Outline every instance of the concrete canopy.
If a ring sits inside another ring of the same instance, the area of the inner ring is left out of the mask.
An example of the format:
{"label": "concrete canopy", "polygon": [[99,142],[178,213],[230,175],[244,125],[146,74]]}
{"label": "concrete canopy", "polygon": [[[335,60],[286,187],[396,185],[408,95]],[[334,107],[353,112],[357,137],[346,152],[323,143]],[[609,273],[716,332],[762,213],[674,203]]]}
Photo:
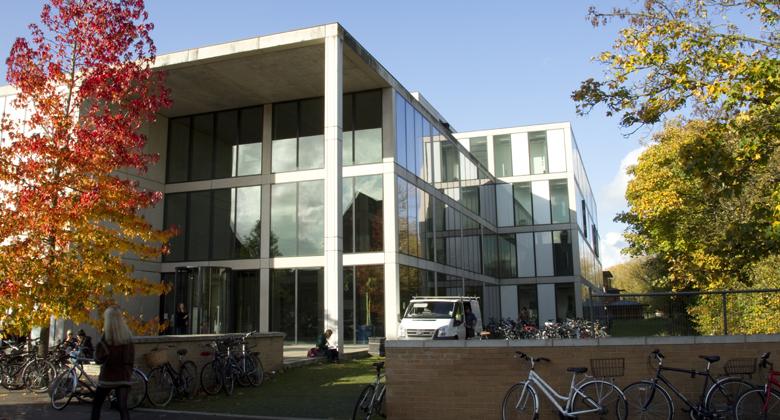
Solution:
{"label": "concrete canopy", "polygon": [[[320,96],[324,96],[324,48],[325,26],[311,28],[261,37],[163,55],[157,58],[156,67],[167,72],[166,84],[171,90],[173,104],[170,109],[160,110],[163,116],[172,117]],[[369,57],[365,51],[356,52],[353,48],[344,48],[343,69],[344,93],[387,87],[392,83],[373,60],[366,61],[363,57]]]}

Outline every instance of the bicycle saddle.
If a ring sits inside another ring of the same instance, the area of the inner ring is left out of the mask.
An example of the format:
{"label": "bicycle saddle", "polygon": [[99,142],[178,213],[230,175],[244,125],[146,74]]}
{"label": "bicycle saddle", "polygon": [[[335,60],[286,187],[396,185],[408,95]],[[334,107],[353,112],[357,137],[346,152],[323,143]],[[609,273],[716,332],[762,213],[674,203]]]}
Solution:
{"label": "bicycle saddle", "polygon": [[177,354],[181,356],[183,356],[187,354],[188,350],[186,349],[179,349],[178,351],[177,349]]}
{"label": "bicycle saddle", "polygon": [[570,367],[566,369],[568,372],[579,373],[583,373],[587,372],[588,369],[585,367]]}
{"label": "bicycle saddle", "polygon": [[720,357],[719,356],[715,356],[699,355],[699,358],[703,359],[709,362],[709,363],[713,363],[719,361],[720,359]]}

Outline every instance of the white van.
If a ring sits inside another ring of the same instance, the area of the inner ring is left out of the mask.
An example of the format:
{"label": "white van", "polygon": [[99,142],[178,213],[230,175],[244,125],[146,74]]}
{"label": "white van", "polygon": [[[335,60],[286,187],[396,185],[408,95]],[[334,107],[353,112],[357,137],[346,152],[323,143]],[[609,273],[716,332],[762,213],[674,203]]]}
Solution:
{"label": "white van", "polygon": [[446,296],[421,296],[412,298],[400,322],[398,329],[398,339],[467,339],[465,312],[468,307],[477,319],[474,325],[474,337],[478,338],[482,330],[482,319],[478,297]]}

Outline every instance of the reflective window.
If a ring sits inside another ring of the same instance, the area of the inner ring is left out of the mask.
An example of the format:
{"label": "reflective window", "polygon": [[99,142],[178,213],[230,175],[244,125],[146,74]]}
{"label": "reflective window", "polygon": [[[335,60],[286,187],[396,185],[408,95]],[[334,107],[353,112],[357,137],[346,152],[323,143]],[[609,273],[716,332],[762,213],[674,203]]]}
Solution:
{"label": "reflective window", "polygon": [[225,111],[216,114],[216,131],[214,153],[214,178],[222,178],[235,176],[236,156],[238,137],[238,111]]}
{"label": "reflective window", "polygon": [[322,180],[295,183],[279,184],[272,185],[271,217],[271,256],[304,256],[323,255],[323,239],[324,233],[323,220],[324,212]]}
{"label": "reflective window", "polygon": [[354,164],[360,164],[380,162],[382,158],[382,92],[378,90],[354,94],[354,146],[352,149],[354,152]]}
{"label": "reflective window", "polygon": [[408,197],[408,189],[406,181],[399,177],[397,177],[397,192],[398,214],[398,228],[399,232],[398,236],[399,246],[399,252],[409,254],[409,229],[408,210],[409,206]]}
{"label": "reflective window", "polygon": [[499,266],[499,277],[506,278],[512,278],[517,276],[517,252],[515,238],[515,234],[508,234],[506,235],[499,235],[498,238]]}
{"label": "reflective window", "polygon": [[210,243],[211,191],[201,191],[189,193],[189,210],[187,238],[187,260],[194,261],[209,260],[209,254]]}
{"label": "reflective window", "polygon": [[409,255],[415,256],[419,256],[420,245],[419,240],[420,239],[418,227],[418,214],[419,210],[417,189],[414,185],[407,183],[408,216],[409,240]]}
{"label": "reflective window", "polygon": [[296,271],[298,275],[297,282],[297,306],[296,310],[297,316],[297,340],[311,342],[315,341],[322,332],[324,321],[324,277],[322,269],[300,269]]}
{"label": "reflective window", "polygon": [[171,183],[176,182],[183,182],[188,180],[188,173],[190,134],[190,117],[180,118],[171,119],[169,123],[169,135],[168,150],[167,154],[168,158],[166,167],[167,171],[167,182]]}
{"label": "reflective window", "polygon": [[295,324],[296,316],[296,274],[295,270],[277,269],[272,269],[270,279],[270,295],[269,322],[270,330],[285,333],[285,340],[295,342],[296,332]]}
{"label": "reflective window", "polygon": [[460,158],[459,151],[455,145],[446,139],[440,143],[441,152],[440,163],[441,161],[442,181],[445,182],[455,181],[459,180],[460,172]]}
{"label": "reflective window", "polygon": [[528,134],[531,174],[537,174],[548,173],[547,158],[546,132],[532,132]]}
{"label": "reflective window", "polygon": [[405,110],[406,102],[400,95],[396,93],[395,100],[396,144],[396,155],[395,157],[396,163],[403,167],[407,167],[406,138],[406,129],[405,131],[406,124],[405,120],[406,116]]}
{"label": "reflective window", "polygon": [[304,170],[309,169],[317,169],[323,167],[324,153],[324,135],[324,98],[316,98],[301,101],[299,110],[300,114],[300,122],[298,152],[298,169]]}
{"label": "reflective window", "polygon": [[213,128],[214,114],[206,114],[193,117],[192,122],[192,138],[190,158],[190,168],[189,181],[203,180],[212,178]]}
{"label": "reflective window", "polygon": [[519,309],[518,318],[518,322],[524,322],[533,325],[538,325],[538,294],[536,285],[517,285],[518,309]]}
{"label": "reflective window", "polygon": [[230,323],[231,327],[229,331],[234,332],[245,332],[256,331],[259,329],[260,313],[259,303],[260,299],[259,284],[259,270],[243,270],[241,271],[233,271],[232,275],[230,291]]}
{"label": "reflective window", "polygon": [[234,241],[235,236],[233,222],[234,217],[233,196],[231,189],[212,190],[213,202],[212,217],[211,248],[211,259],[228,259],[232,257]]}
{"label": "reflective window", "polygon": [[552,212],[552,223],[569,223],[570,219],[569,214],[568,191],[567,180],[563,179],[564,180],[550,180],[550,200]]}
{"label": "reflective window", "polygon": [[384,337],[384,266],[379,265],[375,266],[344,267],[344,301],[343,312],[345,340],[362,344],[368,343],[368,339],[373,336]]}
{"label": "reflective window", "polygon": [[257,174],[261,174],[262,150],[262,113],[263,109],[259,107],[244,109],[240,111],[240,126],[238,150],[236,174],[240,176]]}
{"label": "reflective window", "polygon": [[493,137],[494,145],[495,167],[495,175],[498,177],[513,176],[512,159],[511,135],[498,135]]}
{"label": "reflective window", "polygon": [[187,225],[186,221],[187,213],[187,193],[178,193],[174,194],[166,194],[164,200],[165,211],[164,212],[165,225],[166,229],[174,226],[178,229],[178,234],[170,239],[169,243],[170,253],[164,256],[164,261],[184,261],[186,257],[186,239]]}
{"label": "reflective window", "polygon": [[233,251],[234,258],[259,258],[260,254],[261,210],[261,186],[253,186],[234,189],[232,191],[235,198],[235,213],[234,217],[235,245]]}
{"label": "reflective window", "polygon": [[358,252],[374,252],[383,250],[383,202],[382,175],[373,175],[371,176],[344,178],[343,183],[342,207],[343,211],[343,248],[345,253]]}
{"label": "reflective window", "polygon": [[570,237],[570,232],[567,230],[553,231],[553,246],[552,244],[553,257],[554,275],[559,276],[573,275],[573,252]]}
{"label": "reflective window", "polygon": [[532,210],[533,206],[531,188],[531,184],[527,182],[517,183],[513,184],[513,189],[515,226],[533,225],[533,215]]}
{"label": "reflective window", "polygon": [[487,168],[488,166],[488,156],[487,141],[487,137],[476,137],[469,140],[469,145],[471,154],[483,165]]}
{"label": "reflective window", "polygon": [[273,111],[273,121],[272,168],[273,172],[284,172],[289,171],[322,168],[324,156],[323,143],[324,119],[324,98],[315,98],[305,100],[274,104]]}
{"label": "reflective window", "polygon": [[556,315],[558,321],[563,322],[564,319],[576,317],[576,309],[574,289],[573,283],[569,283],[565,284],[555,284],[555,293]]}

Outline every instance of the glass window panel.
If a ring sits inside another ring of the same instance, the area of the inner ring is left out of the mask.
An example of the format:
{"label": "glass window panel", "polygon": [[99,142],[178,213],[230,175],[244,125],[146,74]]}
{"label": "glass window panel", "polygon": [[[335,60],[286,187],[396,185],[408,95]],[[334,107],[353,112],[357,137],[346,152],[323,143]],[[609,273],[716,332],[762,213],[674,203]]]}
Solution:
{"label": "glass window panel", "polygon": [[469,139],[469,143],[470,141],[469,148],[471,153],[484,167],[488,168],[488,156],[487,141],[487,137],[477,137]]}
{"label": "glass window panel", "polygon": [[229,189],[213,190],[212,230],[211,239],[212,252],[211,259],[228,259],[232,257],[232,247],[234,240],[234,225],[233,190]]}
{"label": "glass window panel", "polygon": [[376,128],[374,129],[370,129],[358,130],[354,132],[355,154],[355,164],[360,164],[380,162],[382,159],[382,128]]}
{"label": "glass window panel", "polygon": [[210,228],[211,191],[190,192],[189,213],[189,222],[187,238],[188,240],[188,250],[187,261],[209,260]]}
{"label": "glass window panel", "polygon": [[402,178],[397,177],[398,212],[399,246],[399,252],[409,254],[409,241],[408,200],[408,194],[407,183]]}
{"label": "glass window panel", "polygon": [[401,306],[401,313],[404,312],[412,297],[415,296],[423,295],[424,291],[422,287],[421,270],[413,267],[401,265],[399,267],[399,291]]}
{"label": "glass window panel", "polygon": [[259,290],[259,270],[243,270],[233,272],[231,292],[231,300],[229,308],[231,309],[231,327],[230,331],[243,333],[258,330],[260,317],[259,299],[260,295]]}
{"label": "glass window panel", "polygon": [[538,300],[537,285],[517,285],[517,295],[519,312],[518,317],[518,322],[523,322],[532,325],[538,325]]}
{"label": "glass window panel", "polygon": [[552,241],[552,232],[534,232],[535,240],[536,272],[537,276],[554,276],[553,262]]}
{"label": "glass window panel", "polygon": [[271,269],[270,294],[270,306],[269,310],[270,326],[271,331],[277,331],[285,333],[285,341],[295,341],[295,319],[296,315],[295,284],[295,270],[279,269]]}
{"label": "glass window panel", "polygon": [[460,171],[460,158],[459,151],[453,143],[445,139],[441,144],[441,160],[443,180],[445,182],[456,181],[459,179]]}
{"label": "glass window panel", "polygon": [[165,206],[164,216],[166,229],[176,225],[178,234],[169,240],[170,253],[164,256],[164,261],[181,261],[185,260],[187,223],[186,224],[187,208],[187,193],[177,193],[173,194],[166,194],[164,202]]}
{"label": "glass window panel", "polygon": [[570,219],[569,214],[568,193],[567,182],[564,178],[564,180],[550,180],[550,196],[552,212],[552,223],[569,223]]}
{"label": "glass window panel", "polygon": [[380,90],[364,92],[355,94],[355,130],[373,129],[382,127],[382,95]]}
{"label": "glass window panel", "polygon": [[533,205],[532,200],[531,185],[527,182],[522,183],[517,183],[513,184],[514,212],[515,226],[533,225],[533,215],[532,211]]}
{"label": "glass window panel", "polygon": [[299,107],[300,117],[299,122],[300,126],[298,136],[303,137],[322,135],[324,132],[324,98],[322,97],[300,101],[300,109]]}
{"label": "glass window panel", "polygon": [[476,214],[480,214],[479,189],[477,185],[472,187],[463,187],[461,190],[461,196],[460,201],[466,208],[470,210]]}
{"label": "glass window panel", "polygon": [[568,230],[553,231],[553,246],[552,244],[553,255],[554,275],[561,276],[573,275],[573,256],[572,245],[570,239],[570,234]]}
{"label": "glass window panel", "polygon": [[297,184],[293,183],[272,185],[271,214],[270,257],[286,256],[297,256]]}
{"label": "glass window panel", "polygon": [[406,142],[407,164],[406,169],[415,175],[415,169],[417,166],[417,161],[416,153],[414,132],[415,116],[416,111],[410,103],[406,103],[406,120],[405,118],[406,126]]}
{"label": "glass window panel", "polygon": [[294,138],[298,138],[298,108],[298,102],[287,102],[285,103],[278,103],[273,105],[273,140],[281,139]]}
{"label": "glass window panel", "polygon": [[480,186],[480,216],[493,224],[497,224],[496,195],[496,185],[488,181],[489,182]]}
{"label": "glass window panel", "polygon": [[556,315],[557,319],[561,322],[567,318],[576,318],[576,310],[574,286],[571,282],[567,284],[555,284]]}
{"label": "glass window panel", "polygon": [[534,277],[536,272],[535,271],[534,237],[534,233],[518,233],[516,237],[517,245],[518,277]]}
{"label": "glass window panel", "polygon": [[355,177],[355,252],[370,252],[381,251],[383,248],[383,198],[382,175],[374,175],[370,176]]}
{"label": "glass window panel", "polygon": [[407,164],[406,147],[405,112],[406,101],[398,94],[396,94],[395,99],[396,144],[396,163],[405,168]]}
{"label": "glass window panel", "polygon": [[349,177],[347,178],[343,178],[342,185],[342,214],[343,236],[343,253],[350,253],[354,252],[354,229],[353,231],[355,209],[354,190],[354,177]]}
{"label": "glass window panel", "polygon": [[371,336],[384,337],[384,273],[383,266],[379,265],[377,266],[360,266],[356,267],[355,295],[355,309],[357,329],[357,343],[367,343]]}
{"label": "glass window panel", "polygon": [[297,337],[298,341],[303,341],[314,342],[322,332],[324,321],[324,282],[322,269],[310,270],[299,269],[297,278],[298,288],[297,311]]}
{"label": "glass window panel", "polygon": [[353,101],[354,95],[348,94],[343,96],[343,131],[342,154],[343,165],[346,166],[352,165],[354,162],[353,150],[354,152],[353,141],[354,136],[353,133],[354,128],[353,119],[353,115],[354,111],[353,106]]}
{"label": "glass window panel", "polygon": [[549,160],[549,172],[552,173],[566,172],[566,158],[565,149],[564,130],[560,129],[556,130],[549,130],[547,133],[547,149]]}
{"label": "glass window panel", "polygon": [[408,206],[409,246],[409,255],[415,256],[419,256],[418,215],[417,189],[414,185],[407,183],[408,190],[407,191]]}
{"label": "glass window panel", "polygon": [[215,157],[214,168],[214,178],[223,178],[235,176],[236,161],[237,155],[238,129],[238,111],[225,111],[216,114],[216,129],[214,153]]}
{"label": "glass window panel", "polygon": [[297,169],[297,138],[290,138],[288,139],[283,139],[273,140],[272,145],[272,166],[273,172],[280,172],[293,171]]}
{"label": "glass window panel", "polygon": [[313,135],[315,136],[302,137],[299,139],[298,146],[299,159],[298,164],[298,169],[302,170],[323,168],[324,152],[323,135]]}
{"label": "glass window panel", "polygon": [[303,256],[324,255],[324,227],[323,223],[324,213],[324,205],[323,180],[299,182],[298,201],[298,255]]}
{"label": "glass window panel", "polygon": [[356,298],[355,293],[355,267],[343,267],[343,297],[342,316],[344,327],[344,340],[348,343],[354,343],[355,339],[355,302]]}
{"label": "glass window panel", "polygon": [[548,172],[547,161],[546,132],[533,132],[528,134],[529,148],[531,171],[532,174],[540,174]]}
{"label": "glass window panel", "polygon": [[416,161],[416,165],[414,169],[415,174],[419,177],[423,179],[424,166],[423,143],[423,123],[424,119],[421,113],[415,111],[415,135],[414,142]]}
{"label": "glass window panel", "polygon": [[516,243],[514,234],[510,234],[508,235],[499,235],[498,241],[499,249],[499,263],[500,277],[505,278],[517,277]]}
{"label": "glass window panel", "polygon": [[238,151],[237,176],[261,174],[262,150],[262,130],[263,108],[259,107],[254,107],[241,110],[240,119],[240,133]]}
{"label": "glass window panel", "polygon": [[498,254],[497,239],[495,233],[488,231],[487,232],[483,231],[482,242],[483,257],[484,273],[490,276],[498,277]]}
{"label": "glass window panel", "polygon": [[236,198],[235,232],[236,230],[235,240],[236,256],[239,258],[259,258],[260,254],[261,220],[261,186],[253,186],[234,189]]}
{"label": "glass window panel", "polygon": [[423,152],[425,164],[425,169],[423,178],[426,182],[433,183],[433,164],[432,147],[435,130],[431,126],[430,122],[426,119],[424,120],[423,135],[424,135],[423,142]]}
{"label": "glass window panel", "polygon": [[495,175],[498,177],[513,176],[512,160],[511,135],[499,135],[493,137],[494,145],[495,169]]}
{"label": "glass window panel", "polygon": [[214,135],[213,130],[213,114],[206,114],[193,117],[192,148],[190,164],[190,175],[189,180],[192,181],[211,179],[212,175],[213,139]]}
{"label": "glass window panel", "polygon": [[534,224],[547,224],[551,223],[550,196],[549,181],[531,181],[531,187],[533,198],[533,208]]}
{"label": "glass window panel", "polygon": [[184,182],[188,180],[188,161],[190,142],[190,117],[183,118],[170,119],[169,130],[169,141],[167,157],[167,182],[171,183],[176,182]]}

